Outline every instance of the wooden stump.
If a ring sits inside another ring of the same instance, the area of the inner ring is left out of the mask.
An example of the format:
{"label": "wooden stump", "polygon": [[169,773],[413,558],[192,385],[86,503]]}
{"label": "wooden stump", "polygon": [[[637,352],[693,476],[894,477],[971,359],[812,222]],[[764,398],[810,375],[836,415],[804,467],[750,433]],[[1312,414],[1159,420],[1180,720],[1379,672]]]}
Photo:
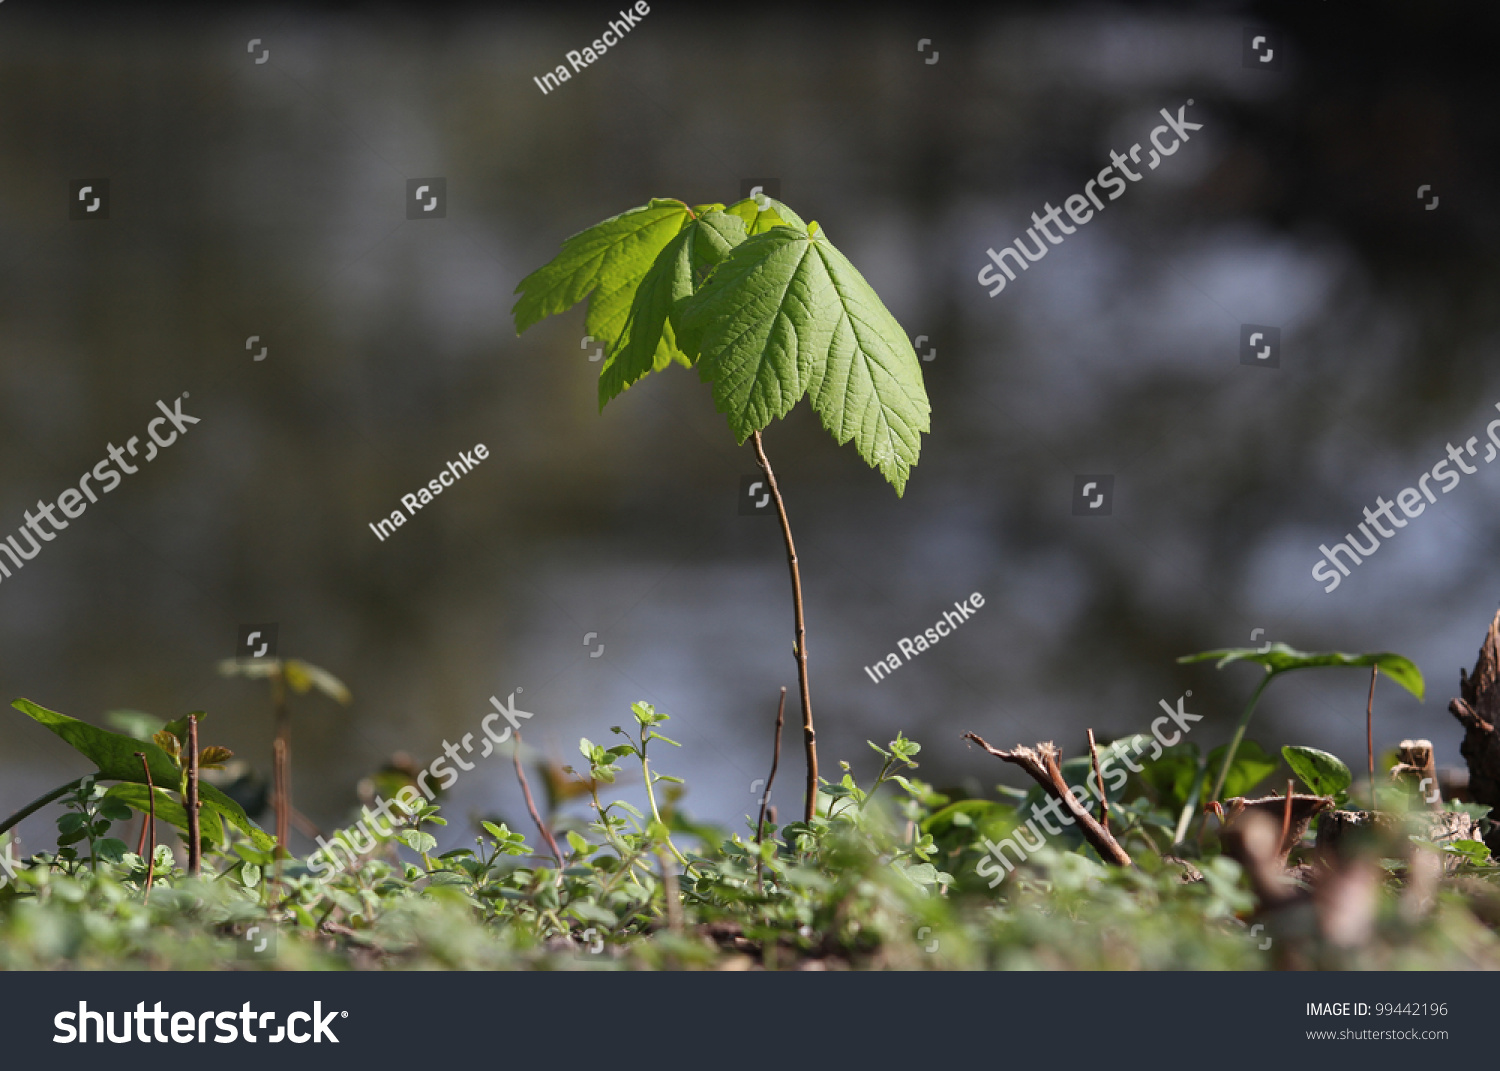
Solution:
{"label": "wooden stump", "polygon": [[[1361,847],[1376,848],[1394,857],[1406,858],[1414,846],[1406,837],[1413,835],[1440,845],[1462,840],[1480,840],[1477,824],[1468,813],[1451,811],[1417,812],[1404,815],[1396,813],[1340,810],[1325,814],[1320,823],[1316,842],[1319,851],[1349,858],[1358,853]],[[1450,871],[1462,864],[1462,857],[1443,852],[1444,870]]]}
{"label": "wooden stump", "polygon": [[[1460,750],[1469,767],[1468,797],[1473,801],[1491,806],[1500,816],[1500,733],[1496,730],[1500,722],[1500,613],[1496,614],[1480,651],[1475,668],[1471,674],[1461,672],[1461,696],[1450,703],[1450,711],[1463,725],[1465,733]],[[1488,845],[1493,852],[1500,852],[1500,826],[1491,835]]]}

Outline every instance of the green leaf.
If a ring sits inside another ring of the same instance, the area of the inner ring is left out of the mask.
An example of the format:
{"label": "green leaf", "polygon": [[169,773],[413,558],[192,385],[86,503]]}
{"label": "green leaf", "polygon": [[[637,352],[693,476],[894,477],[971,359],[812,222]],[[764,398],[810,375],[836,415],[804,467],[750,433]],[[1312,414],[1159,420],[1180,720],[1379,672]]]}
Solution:
{"label": "green leaf", "polygon": [[1315,795],[1335,797],[1349,787],[1353,779],[1351,771],[1340,759],[1330,753],[1309,747],[1288,745],[1281,748],[1282,756],[1297,776]]}
{"label": "green leaf", "polygon": [[722,261],[732,247],[746,239],[744,222],[711,206],[700,218],[689,220],[678,234],[664,247],[638,285],[621,338],[601,370],[599,385],[599,408],[651,371],[662,371],[674,361],[689,368],[693,361],[676,343],[676,322],[680,304],[692,295],[695,283],[702,274]]}
{"label": "green leaf", "polygon": [[136,739],[146,741],[151,740],[154,734],[162,730],[166,724],[163,720],[145,712],[127,709],[108,711],[105,716],[109,724]]}
{"label": "green leaf", "polygon": [[[1244,797],[1280,766],[1278,760],[1270,756],[1253,740],[1245,739],[1240,744],[1221,791],[1222,798]],[[1227,749],[1226,745],[1214,749],[1209,756],[1207,766],[1208,775],[1206,783],[1213,784]]]}
{"label": "green leaf", "polygon": [[967,799],[955,802],[928,816],[921,824],[921,830],[941,841],[954,838],[957,843],[967,844],[976,833],[999,840],[1015,827],[1015,808],[1007,804],[981,799]]}
{"label": "green leaf", "polygon": [[1197,771],[1199,751],[1195,743],[1185,742],[1165,749],[1157,760],[1145,764],[1141,779],[1155,791],[1159,804],[1175,811],[1185,803]]}
{"label": "green leaf", "polygon": [[1477,841],[1464,839],[1451,842],[1443,845],[1443,849],[1448,853],[1460,856],[1470,865],[1477,867],[1487,867],[1490,863],[1490,852],[1484,843]]}
{"label": "green leaf", "polygon": [[759,198],[746,198],[725,209],[726,214],[734,215],[744,222],[748,236],[764,233],[777,226],[789,225],[801,230],[806,230],[807,226],[799,216],[783,203],[771,198],[763,196]]}
{"label": "green leaf", "polygon": [[40,706],[29,700],[21,698],[14,701],[12,706],[52,731],[96,765],[100,777],[110,780],[144,783],[145,775],[141,760],[134,755],[138,752],[144,753],[153,778],[157,784],[176,786],[180,778],[180,772],[167,754],[154,743],[102,729]]}
{"label": "green leaf", "polygon": [[[185,834],[188,828],[186,812],[176,796],[158,787],[155,791],[155,815],[158,820],[165,822]],[[105,797],[126,805],[144,814],[149,813],[150,805],[147,786],[141,783],[121,783],[111,787]],[[200,830],[205,839],[215,846],[223,844],[222,827],[213,822],[200,821]],[[200,808],[200,819],[204,816]]]}
{"label": "green leaf", "polygon": [[929,863],[921,863],[905,868],[903,872],[907,878],[920,886],[935,884],[939,881],[939,873],[934,866]]}
{"label": "green leaf", "polygon": [[[256,850],[269,853],[276,847],[274,838],[250,820],[238,803],[208,783],[199,783],[200,835],[216,848],[227,843],[223,825],[224,820],[248,837]],[[155,816],[183,833],[188,833],[187,812],[176,795],[157,786],[155,793]],[[126,783],[112,786],[105,797],[122,803],[142,813],[149,813],[150,804],[145,783]]]}
{"label": "green leaf", "polygon": [[715,403],[740,443],[786,413],[807,393],[826,427],[841,445],[852,440],[861,455],[901,493],[920,451],[920,433],[930,430],[930,410],[917,357],[906,335],[866,281],[814,225],[806,229],[778,225],[737,245],[682,310],[679,343],[691,354],[698,354],[700,374],[712,383]]}
{"label": "green leaf", "polygon": [[589,310],[585,321],[586,331],[612,348],[620,337],[638,286],[664,247],[675,237],[691,216],[687,204],[674,200],[653,199],[646,205],[623,212],[567,239],[557,257],[519,282],[516,292],[522,295],[512,310],[518,335],[546,316],[558,314],[589,296]]}
{"label": "green leaf", "polygon": [[314,688],[343,705],[348,705],[352,700],[352,695],[346,685],[333,674],[322,668],[298,659],[290,659],[284,665],[284,675],[287,683],[296,693],[303,694]]}
{"label": "green leaf", "polygon": [[106,792],[106,796],[99,806],[99,813],[101,817],[111,822],[119,822],[129,820],[132,816],[129,808],[119,801],[110,799]]}
{"label": "green leaf", "polygon": [[200,781],[199,789],[200,812],[214,813],[250,839],[254,846],[263,851],[273,850],[276,846],[275,838],[255,824],[237,802],[213,785]]}
{"label": "green leaf", "polygon": [[94,854],[97,858],[106,860],[115,863],[121,862],[127,850],[126,844],[121,840],[114,838],[105,838],[97,842],[94,847]]}
{"label": "green leaf", "polygon": [[1406,657],[1387,652],[1355,655],[1336,652],[1311,653],[1299,651],[1281,643],[1275,643],[1268,648],[1233,648],[1208,651],[1179,658],[1178,663],[1193,663],[1217,659],[1217,669],[1242,660],[1262,665],[1273,675],[1297,669],[1327,666],[1378,666],[1382,672],[1420,700],[1425,698],[1425,683],[1420,669]]}
{"label": "green leaf", "polygon": [[197,714],[200,726],[207,716],[206,712],[200,711],[195,711],[171,721],[164,726],[162,731],[176,737],[185,748],[188,739],[189,721],[192,714]]}
{"label": "green leaf", "polygon": [[618,925],[618,918],[615,913],[600,905],[591,901],[581,900],[569,904],[568,913],[573,915],[582,921],[597,923],[611,929]]}
{"label": "green leaf", "polygon": [[436,840],[432,835],[420,830],[408,829],[398,834],[398,839],[415,851],[422,853],[429,852],[436,844]]}

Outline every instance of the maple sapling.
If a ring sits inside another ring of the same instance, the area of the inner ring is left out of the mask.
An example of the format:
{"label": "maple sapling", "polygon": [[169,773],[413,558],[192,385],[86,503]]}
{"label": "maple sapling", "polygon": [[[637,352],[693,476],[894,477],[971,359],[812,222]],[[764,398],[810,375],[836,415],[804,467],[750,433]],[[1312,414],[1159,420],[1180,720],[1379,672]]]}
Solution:
{"label": "maple sapling", "polygon": [[518,331],[589,298],[585,329],[607,348],[599,379],[600,408],[649,373],[677,364],[697,369],[740,444],[750,439],[776,505],[792,580],[797,664],[807,767],[805,821],[814,818],[819,781],[809,686],[800,571],[785,505],[761,439],[763,429],[806,396],[838,444],[849,443],[901,493],[920,452],[920,435],[930,430],[930,410],[918,358],[906,334],[872,288],[815,223],[805,223],[781,201],[757,195],[728,206],[657,199],[606,220],[567,239],[557,257],[519,282],[513,314]]}

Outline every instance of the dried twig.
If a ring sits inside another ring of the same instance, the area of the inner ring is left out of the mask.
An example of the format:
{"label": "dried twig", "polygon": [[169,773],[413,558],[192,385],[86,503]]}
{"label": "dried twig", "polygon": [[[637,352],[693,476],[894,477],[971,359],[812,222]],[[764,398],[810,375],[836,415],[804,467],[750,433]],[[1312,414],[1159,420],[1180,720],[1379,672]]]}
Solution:
{"label": "dried twig", "polygon": [[1105,830],[1109,831],[1109,806],[1101,770],[1098,752],[1093,730],[1090,727],[1087,731],[1095,781],[1099,794],[1099,799],[1101,812],[1100,823]]}
{"label": "dried twig", "polygon": [[989,753],[1024,770],[1051,796],[1060,801],[1080,827],[1082,834],[1105,862],[1119,866],[1133,866],[1133,861],[1109,831],[1103,828],[1073,796],[1062,775],[1057,761],[1059,752],[1055,744],[1049,742],[1039,743],[1035,749],[1021,746],[1009,752],[994,748],[976,734],[970,732],[963,735]]}
{"label": "dried twig", "polygon": [[273,780],[272,797],[275,820],[276,854],[274,877],[278,884],[281,880],[283,855],[288,854],[289,828],[291,805],[290,766],[290,725],[284,671],[279,663],[271,676],[272,695],[275,720],[275,737],[273,743]]}
{"label": "dried twig", "polygon": [[1292,779],[1288,779],[1282,820],[1280,844],[1285,847],[1291,827],[1294,783]]}
{"label": "dried twig", "polygon": [[201,869],[201,849],[199,803],[199,772],[198,715],[194,712],[188,716],[188,773],[186,806],[188,829],[188,868],[190,876],[199,877]]}
{"label": "dried twig", "polygon": [[528,810],[542,837],[547,843],[557,862],[560,871],[564,866],[563,856],[552,834],[538,812],[520,759],[521,741],[520,729],[515,728],[516,744],[513,754],[515,768],[523,793]]}
{"label": "dried twig", "polygon": [[146,755],[142,752],[133,753],[142,763],[148,790],[148,813],[145,817],[142,829],[141,842],[136,855],[142,855],[145,847],[146,831],[150,830],[150,846],[149,853],[146,857],[148,866],[143,902],[148,901],[154,878],[154,861],[156,853],[156,837],[154,803],[154,785]]}
{"label": "dried twig", "polygon": [[[760,803],[755,835],[758,845],[764,834],[767,806],[779,763],[779,757],[786,696],[786,687],[780,688],[780,695],[774,736],[773,759]],[[762,888],[763,861],[757,853],[757,889]]]}
{"label": "dried twig", "polygon": [[770,492],[776,505],[786,549],[793,591],[795,634],[794,654],[797,659],[807,771],[804,820],[810,822],[814,819],[819,784],[816,739],[810,703],[802,593],[798,560],[783,500],[762,444],[760,432],[756,431],[751,437],[759,465],[765,473]]}

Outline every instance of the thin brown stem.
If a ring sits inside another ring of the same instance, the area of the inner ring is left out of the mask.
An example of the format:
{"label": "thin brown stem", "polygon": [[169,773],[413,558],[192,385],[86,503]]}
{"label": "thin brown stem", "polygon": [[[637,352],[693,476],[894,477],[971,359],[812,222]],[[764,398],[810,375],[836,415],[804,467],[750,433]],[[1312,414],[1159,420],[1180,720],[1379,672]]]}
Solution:
{"label": "thin brown stem", "polygon": [[766,475],[769,488],[776,506],[786,549],[793,593],[795,632],[794,654],[797,662],[807,769],[804,821],[811,822],[815,816],[819,781],[815,731],[811,709],[802,592],[798,559],[784,503],[775,477],[763,447],[760,432],[756,431],[751,437],[759,465]]}
{"label": "thin brown stem", "polygon": [[1278,843],[1283,851],[1289,850],[1287,843],[1288,835],[1291,829],[1293,802],[1294,781],[1288,778],[1287,784],[1280,839]]}
{"label": "thin brown stem", "polygon": [[1378,808],[1378,803],[1376,793],[1375,770],[1373,747],[1373,700],[1379,667],[1376,663],[1372,668],[1372,673],[1367,706],[1367,750],[1371,797],[1371,813],[1374,814]]}
{"label": "thin brown stem", "polygon": [[[786,695],[786,689],[784,685],[780,690],[780,695],[774,736],[773,759],[760,803],[755,835],[758,854],[759,844],[764,835],[767,806],[779,763],[779,759]],[[762,888],[763,859],[757,854],[757,889]]]}
{"label": "thin brown stem", "polygon": [[552,834],[541,817],[535,805],[532,793],[520,758],[521,744],[520,730],[516,728],[516,744],[513,754],[515,768],[528,810],[541,835],[548,845],[556,860],[559,870],[564,868],[563,856]]}
{"label": "thin brown stem", "polygon": [[188,719],[188,770],[186,807],[188,828],[188,868],[190,876],[199,877],[201,870],[201,848],[199,802],[199,768],[198,715],[192,712]]}
{"label": "thin brown stem", "polygon": [[141,760],[145,774],[148,791],[148,811],[142,829],[142,839],[137,854],[141,855],[145,845],[145,835],[148,827],[151,833],[149,855],[147,855],[147,874],[143,902],[148,902],[154,879],[154,861],[156,853],[154,798],[154,784],[146,757],[143,752],[136,752],[134,756]]}
{"label": "thin brown stem", "polygon": [[1009,752],[994,748],[976,734],[969,731],[964,737],[976,743],[989,753],[1009,763],[1019,766],[1041,786],[1046,793],[1059,801],[1078,825],[1084,837],[1106,863],[1121,866],[1131,866],[1134,862],[1109,831],[1101,826],[1083,805],[1075,799],[1060,770],[1056,745],[1049,742],[1039,744],[1034,748],[1020,746]]}
{"label": "thin brown stem", "polygon": [[275,880],[280,883],[282,870],[282,858],[287,854],[291,805],[290,766],[290,724],[284,675],[279,665],[270,677],[275,721],[275,738],[273,744],[273,805],[275,816],[277,850]]}
{"label": "thin brown stem", "polygon": [[1100,822],[1105,831],[1109,831],[1109,807],[1107,794],[1101,772],[1098,752],[1093,729],[1089,728],[1087,732],[1096,786],[1099,794],[1100,809],[1101,813]]}

